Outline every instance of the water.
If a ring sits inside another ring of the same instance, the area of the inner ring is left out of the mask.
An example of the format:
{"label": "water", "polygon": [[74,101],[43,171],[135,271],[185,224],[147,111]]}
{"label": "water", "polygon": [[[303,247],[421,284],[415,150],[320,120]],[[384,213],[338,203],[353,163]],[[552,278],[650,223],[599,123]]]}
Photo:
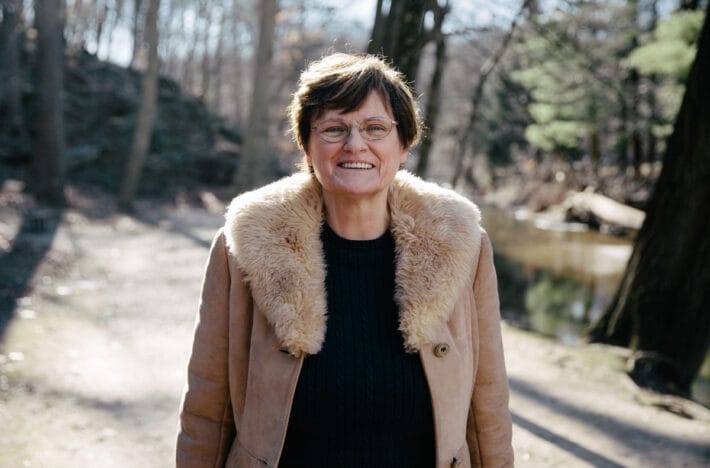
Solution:
{"label": "water", "polygon": [[[600,317],[612,299],[632,251],[632,239],[614,237],[583,229],[580,225],[547,224],[543,230],[533,221],[496,208],[484,207],[483,212],[483,224],[493,242],[501,305],[501,313],[505,319],[519,326],[554,337],[567,344],[579,344],[590,324]],[[710,407],[710,354],[693,387],[693,398]]]}

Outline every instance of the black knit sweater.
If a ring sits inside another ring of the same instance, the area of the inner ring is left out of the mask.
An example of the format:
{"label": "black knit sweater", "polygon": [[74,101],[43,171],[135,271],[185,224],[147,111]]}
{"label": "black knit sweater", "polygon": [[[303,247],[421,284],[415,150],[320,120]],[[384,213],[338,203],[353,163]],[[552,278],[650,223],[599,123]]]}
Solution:
{"label": "black knit sweater", "polygon": [[376,240],[354,241],[341,238],[325,224],[322,236],[327,271],[326,284],[328,315],[327,330],[323,349],[317,354],[305,358],[293,401],[287,434],[279,467],[432,467],[435,463],[434,428],[430,395],[419,355],[405,353],[402,336],[398,329],[398,306],[394,300],[395,274],[394,241],[389,231]]}

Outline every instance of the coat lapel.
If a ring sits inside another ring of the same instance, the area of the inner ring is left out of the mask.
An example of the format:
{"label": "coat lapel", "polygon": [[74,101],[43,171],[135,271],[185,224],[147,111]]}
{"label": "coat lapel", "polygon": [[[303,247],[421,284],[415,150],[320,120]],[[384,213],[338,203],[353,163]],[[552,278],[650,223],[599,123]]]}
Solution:
{"label": "coat lapel", "polygon": [[438,331],[445,326],[454,305],[462,289],[470,282],[476,256],[480,246],[480,212],[473,203],[456,193],[420,179],[408,173],[400,171],[390,191],[389,202],[392,231],[397,250],[396,285],[395,296],[400,308],[400,328],[408,351],[420,350],[424,344],[433,342]]}
{"label": "coat lapel", "polygon": [[[325,335],[326,317],[325,269],[320,234],[324,216],[320,186],[312,174],[299,173],[238,197],[229,206],[225,231],[230,251],[244,273],[256,306],[267,318],[281,344],[293,354],[315,354],[321,349]],[[401,170],[394,181],[388,195],[392,232],[396,246],[396,287],[395,296],[400,308],[400,328],[408,351],[418,351],[424,344],[432,342],[438,331],[445,326],[454,304],[461,290],[470,280],[480,243],[479,212],[474,204],[454,192],[424,181]]]}

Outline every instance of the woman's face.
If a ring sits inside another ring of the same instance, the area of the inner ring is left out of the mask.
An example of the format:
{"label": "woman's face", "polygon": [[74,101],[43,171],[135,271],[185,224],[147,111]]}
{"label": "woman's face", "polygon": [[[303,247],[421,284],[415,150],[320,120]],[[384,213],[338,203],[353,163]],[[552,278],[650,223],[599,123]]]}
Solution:
{"label": "woman's face", "polygon": [[[317,128],[312,131],[308,142],[307,163],[313,167],[315,175],[322,187],[325,196],[346,197],[369,197],[386,196],[388,188],[401,164],[407,159],[407,149],[402,147],[396,127],[394,125],[388,135],[378,140],[370,140],[363,138],[358,129],[363,126],[363,131],[375,135],[381,130],[379,124],[391,125],[393,118],[384,103],[379,93],[372,91],[359,108],[347,114],[337,110],[328,110],[311,124]],[[324,131],[330,136],[342,133],[344,128],[350,126],[349,135],[343,140],[335,143],[324,141],[318,134]]]}

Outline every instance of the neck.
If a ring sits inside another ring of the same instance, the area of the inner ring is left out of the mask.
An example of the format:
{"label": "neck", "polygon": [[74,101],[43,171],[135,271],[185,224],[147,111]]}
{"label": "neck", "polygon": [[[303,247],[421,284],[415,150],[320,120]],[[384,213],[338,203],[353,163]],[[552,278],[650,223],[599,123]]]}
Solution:
{"label": "neck", "polygon": [[389,223],[389,214],[387,204],[387,193],[371,198],[342,199],[334,197],[324,192],[323,195],[326,212],[326,221],[333,231],[341,237],[350,240],[369,240],[378,238],[387,230]]}

